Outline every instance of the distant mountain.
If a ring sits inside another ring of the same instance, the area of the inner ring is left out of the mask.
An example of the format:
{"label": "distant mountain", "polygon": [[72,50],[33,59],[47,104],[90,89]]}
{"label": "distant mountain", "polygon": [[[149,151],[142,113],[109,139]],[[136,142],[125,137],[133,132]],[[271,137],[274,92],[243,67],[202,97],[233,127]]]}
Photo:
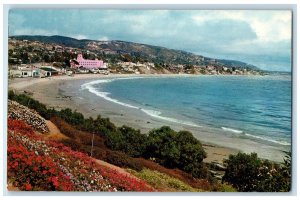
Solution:
{"label": "distant mountain", "polygon": [[174,64],[193,65],[213,65],[231,67],[248,68],[246,69],[260,70],[256,66],[242,62],[234,60],[216,59],[193,54],[189,52],[178,50],[170,49],[163,47],[137,43],[115,40],[107,41],[87,40],[89,39],[78,40],[73,38],[62,36],[57,35],[51,36],[35,36],[21,35],[19,36],[12,36],[9,38],[20,40],[37,41],[45,43],[49,43],[63,46],[76,48],[84,50],[89,50],[97,53],[126,55],[127,54],[131,56],[140,57],[146,60],[156,63]]}

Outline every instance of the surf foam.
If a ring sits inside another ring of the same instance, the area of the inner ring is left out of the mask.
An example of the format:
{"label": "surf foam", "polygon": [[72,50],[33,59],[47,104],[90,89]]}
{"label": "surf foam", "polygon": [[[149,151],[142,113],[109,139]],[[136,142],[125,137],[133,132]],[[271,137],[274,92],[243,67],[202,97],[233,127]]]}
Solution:
{"label": "surf foam", "polygon": [[201,126],[200,126],[191,122],[184,121],[173,118],[161,116],[162,113],[158,111],[151,110],[145,109],[141,109],[142,111],[148,115],[153,117],[156,118],[171,122],[180,124],[185,125],[196,127],[203,127]]}
{"label": "surf foam", "polygon": [[221,127],[223,130],[228,131],[235,133],[239,133],[239,134],[243,133],[243,131],[231,128],[225,127]]}
{"label": "surf foam", "polygon": [[246,136],[262,140],[278,144],[286,146],[290,146],[291,144],[287,142],[283,141],[279,141],[264,137],[252,135],[252,134],[245,133]]}
{"label": "surf foam", "polygon": [[123,106],[135,109],[138,109],[142,111],[146,114],[152,117],[166,121],[167,121],[180,124],[185,125],[196,127],[203,127],[194,123],[180,120],[173,118],[161,116],[162,113],[159,111],[151,110],[147,109],[143,109],[139,107],[131,105],[132,104],[125,103],[118,100],[110,97],[107,95],[111,94],[107,92],[98,91],[97,88],[93,87],[93,85],[100,84],[108,83],[113,81],[123,79],[121,80],[128,79],[132,79],[143,78],[141,77],[133,77],[129,78],[118,78],[108,79],[104,79],[93,81],[86,83],[81,86],[81,89],[86,89],[90,92],[104,99]]}
{"label": "surf foam", "polygon": [[274,143],[286,146],[292,145],[289,143],[284,141],[280,141],[272,139],[265,137],[253,135],[248,133],[244,133],[243,131],[231,128],[225,127],[221,127],[223,130],[232,132],[234,133],[243,134],[248,137],[254,138],[256,139],[265,141]]}

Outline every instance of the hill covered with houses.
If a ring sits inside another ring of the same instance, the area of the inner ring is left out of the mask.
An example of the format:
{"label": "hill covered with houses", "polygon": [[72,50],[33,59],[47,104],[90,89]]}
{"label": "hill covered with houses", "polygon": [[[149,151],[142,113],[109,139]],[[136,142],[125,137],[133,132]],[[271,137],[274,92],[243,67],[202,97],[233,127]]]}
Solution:
{"label": "hill covered with houses", "polygon": [[[193,74],[232,74],[245,75],[260,74],[263,72],[253,65],[238,61],[210,58],[183,51],[170,49],[162,47],[123,41],[114,40],[110,41],[82,40],[61,36],[11,36],[9,39],[8,49],[9,49],[9,66],[26,65],[52,66],[67,69],[71,67],[72,61],[76,61],[79,54],[82,54],[83,58],[89,60],[96,60],[103,61],[106,65],[109,73],[125,73],[148,74],[160,74],[169,73],[176,74],[180,73]],[[88,73],[91,71],[82,69],[78,73]]]}

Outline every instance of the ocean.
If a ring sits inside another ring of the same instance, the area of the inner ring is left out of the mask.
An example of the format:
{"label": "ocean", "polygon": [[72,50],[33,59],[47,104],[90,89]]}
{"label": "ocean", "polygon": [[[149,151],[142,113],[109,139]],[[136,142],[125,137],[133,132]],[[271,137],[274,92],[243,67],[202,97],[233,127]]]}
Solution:
{"label": "ocean", "polygon": [[176,123],[195,128],[213,130],[219,134],[227,136],[230,138],[240,138],[250,140],[260,144],[267,144],[272,146],[283,147],[283,149],[290,149],[292,132],[291,115],[292,98],[291,93],[291,75],[268,75],[266,76],[198,76],[154,77],[149,78],[145,77],[103,79],[91,81],[82,85],[82,89],[86,89],[90,92],[98,96],[112,102],[129,108],[138,110],[158,120],[168,123]]}

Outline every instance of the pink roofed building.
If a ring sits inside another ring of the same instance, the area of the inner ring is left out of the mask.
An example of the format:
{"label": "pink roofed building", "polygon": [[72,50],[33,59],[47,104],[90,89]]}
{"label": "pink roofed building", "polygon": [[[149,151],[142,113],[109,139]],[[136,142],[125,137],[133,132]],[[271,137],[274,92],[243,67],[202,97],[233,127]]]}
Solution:
{"label": "pink roofed building", "polygon": [[73,68],[77,68],[82,67],[88,69],[107,69],[107,68],[104,62],[101,60],[95,59],[97,60],[92,60],[84,59],[82,54],[78,54],[77,59],[77,63],[71,62],[71,67]]}

